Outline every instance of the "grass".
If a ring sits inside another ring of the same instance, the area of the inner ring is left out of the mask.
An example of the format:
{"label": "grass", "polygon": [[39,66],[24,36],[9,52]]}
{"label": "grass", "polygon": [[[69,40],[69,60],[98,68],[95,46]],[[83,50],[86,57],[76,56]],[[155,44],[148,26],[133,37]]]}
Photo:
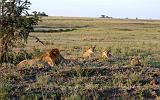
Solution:
{"label": "grass", "polygon": [[[15,50],[15,56],[12,62],[17,63],[22,59],[31,58],[40,55],[42,51],[51,48],[56,48],[60,49],[62,56],[67,59],[76,60],[76,64],[72,63],[68,65],[59,65],[51,68],[47,66],[45,66],[42,68],[35,66],[27,68],[23,68],[20,70],[14,65],[4,65],[0,68],[1,84],[0,98],[4,99],[6,97],[12,99],[60,99],[58,98],[65,99],[74,100],[76,99],[81,100],[90,98],[91,99],[158,99],[160,95],[160,82],[158,81],[160,76],[159,72],[160,66],[160,34],[159,36],[160,20],[140,20],[118,19],[85,18],[67,17],[42,17],[42,22],[35,28],[40,29],[45,29],[43,30],[36,30],[36,32],[32,32],[31,35],[34,35],[41,39],[46,45],[43,45],[32,38],[29,38],[25,48],[23,47],[21,51],[18,51],[22,53],[17,53],[18,49]],[[95,57],[91,59],[86,59],[82,58],[82,54],[85,50],[87,48],[96,44]],[[107,60],[100,57],[101,53],[104,49],[110,50],[115,59],[111,60],[112,59]],[[135,56],[139,58],[143,66],[131,66],[130,61],[133,56]],[[151,81],[155,79],[158,82],[155,86],[150,84],[150,80]]]}
{"label": "grass", "polygon": [[[62,49],[68,47],[68,49],[74,48],[73,47],[73,46],[77,46],[82,47],[90,45],[97,45],[98,48],[108,48],[108,46],[113,47],[119,47],[123,48],[130,46],[129,48],[134,48],[134,47],[147,50],[152,49],[155,51],[160,50],[156,47],[159,47],[159,38],[160,38],[158,34],[159,27],[158,27],[160,23],[159,21],[131,20],[124,20],[116,19],[110,20],[112,19],[106,20],[108,19],[80,18],[61,18],[51,17],[47,18],[47,17],[43,19],[42,24],[41,22],[39,26],[45,26],[47,27],[48,25],[57,28],[61,28],[63,24],[63,27],[72,27],[72,28],[76,26],[80,27],[81,26],[90,26],[88,27],[77,28],[77,30],[67,32],[51,33],[32,33],[32,34],[37,36],[42,40],[50,42],[51,45],[47,45],[50,46],[61,47]],[[31,46],[36,44],[30,43],[34,41],[31,39],[29,43],[27,43]],[[40,43],[40,48],[44,48],[48,46],[43,47]]]}

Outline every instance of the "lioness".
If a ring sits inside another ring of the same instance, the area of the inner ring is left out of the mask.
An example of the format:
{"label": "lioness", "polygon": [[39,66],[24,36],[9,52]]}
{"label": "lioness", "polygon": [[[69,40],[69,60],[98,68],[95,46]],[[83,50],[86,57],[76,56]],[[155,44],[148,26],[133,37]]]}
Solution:
{"label": "lioness", "polygon": [[101,57],[105,59],[108,59],[112,57],[111,51],[109,50],[104,50],[102,53]]}
{"label": "lioness", "polygon": [[134,66],[141,66],[141,62],[140,61],[137,57],[133,57],[130,62],[131,65]]}
{"label": "lioness", "polygon": [[94,54],[94,52],[95,46],[89,48],[83,53],[83,57],[88,58],[92,57]]}
{"label": "lioness", "polygon": [[46,52],[39,57],[38,57],[34,59],[28,60],[24,60],[20,62],[17,66],[27,66],[25,65],[31,66],[39,64],[49,64],[47,65],[52,66],[60,63],[60,62],[63,58],[60,53],[58,49],[57,48],[53,48],[55,49],[52,49]]}

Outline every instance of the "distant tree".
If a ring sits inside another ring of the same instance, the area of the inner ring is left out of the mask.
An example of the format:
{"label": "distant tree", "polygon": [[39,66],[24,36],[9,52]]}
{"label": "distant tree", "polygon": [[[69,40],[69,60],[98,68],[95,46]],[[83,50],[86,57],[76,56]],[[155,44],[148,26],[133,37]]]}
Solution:
{"label": "distant tree", "polygon": [[101,15],[101,18],[105,18],[107,16],[105,15]]}
{"label": "distant tree", "polygon": [[16,41],[20,41],[24,40],[24,42],[27,42],[27,38],[28,38],[30,32],[33,31],[33,26],[38,24],[39,18],[36,12],[34,12],[33,16],[27,16],[28,14],[27,10],[28,11],[31,4],[28,0],[1,0],[0,3],[0,63],[9,61],[8,60],[7,57],[7,53],[9,49],[14,47]]}
{"label": "distant tree", "polygon": [[41,12],[38,12],[37,15],[40,16],[41,14]]}
{"label": "distant tree", "polygon": [[42,12],[41,15],[44,16],[49,16],[44,12]]}
{"label": "distant tree", "polygon": [[36,15],[41,16],[49,16],[44,12],[40,13],[42,12],[38,12],[38,14]]}
{"label": "distant tree", "polygon": [[112,17],[106,16],[106,18],[111,19],[112,19]]}

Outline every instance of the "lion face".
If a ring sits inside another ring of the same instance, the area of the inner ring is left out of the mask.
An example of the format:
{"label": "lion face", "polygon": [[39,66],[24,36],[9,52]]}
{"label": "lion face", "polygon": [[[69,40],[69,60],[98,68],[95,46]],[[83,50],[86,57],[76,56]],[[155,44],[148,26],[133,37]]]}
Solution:
{"label": "lion face", "polygon": [[50,52],[49,50],[49,56],[52,58],[50,59],[55,59],[56,57],[60,55],[60,53],[58,49],[56,47],[54,50],[53,48]]}
{"label": "lion face", "polygon": [[107,59],[111,57],[112,57],[111,51],[109,50],[106,51],[106,50],[102,52],[102,58],[107,58]]}
{"label": "lion face", "polygon": [[108,58],[107,52],[105,51],[103,51],[102,54],[102,58]]}
{"label": "lion face", "polygon": [[91,57],[95,54],[94,53],[95,46],[93,47],[91,47],[88,49],[83,53],[83,57]]}
{"label": "lion face", "polygon": [[133,57],[135,58],[132,58],[130,64],[134,66],[141,66],[141,63],[137,57]]}

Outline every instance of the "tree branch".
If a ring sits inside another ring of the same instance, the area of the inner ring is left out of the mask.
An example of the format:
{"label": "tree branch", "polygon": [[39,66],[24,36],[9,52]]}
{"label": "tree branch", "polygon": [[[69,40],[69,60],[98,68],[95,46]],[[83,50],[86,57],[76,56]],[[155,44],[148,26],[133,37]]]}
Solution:
{"label": "tree branch", "polygon": [[31,35],[28,36],[34,38],[38,41],[35,42],[39,42],[44,45],[43,41],[41,41],[38,37]]}

